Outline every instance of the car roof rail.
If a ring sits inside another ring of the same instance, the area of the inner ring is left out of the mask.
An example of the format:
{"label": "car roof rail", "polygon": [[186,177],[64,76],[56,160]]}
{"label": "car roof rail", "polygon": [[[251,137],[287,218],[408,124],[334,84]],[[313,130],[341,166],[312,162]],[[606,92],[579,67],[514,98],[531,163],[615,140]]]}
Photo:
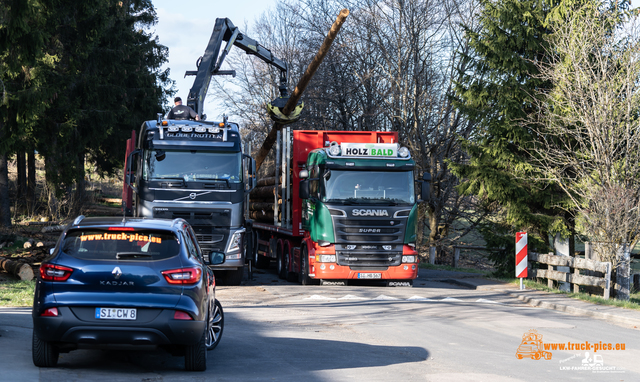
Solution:
{"label": "car roof rail", "polygon": [[78,215],[74,221],[73,220],[73,225],[77,225],[86,217],[83,215],[79,215],[79,217]]}

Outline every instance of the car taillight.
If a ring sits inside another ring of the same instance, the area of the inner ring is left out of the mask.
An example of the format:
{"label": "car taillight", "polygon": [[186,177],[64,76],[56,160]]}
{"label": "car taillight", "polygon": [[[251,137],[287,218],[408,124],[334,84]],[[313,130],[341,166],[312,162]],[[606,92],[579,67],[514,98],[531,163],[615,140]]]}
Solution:
{"label": "car taillight", "polygon": [[41,316],[46,317],[55,317],[59,316],[59,312],[57,308],[55,307],[51,308],[49,308],[44,311],[41,315]]}
{"label": "car taillight", "polygon": [[191,267],[187,268],[183,268],[163,271],[161,272],[164,276],[167,281],[171,284],[194,284],[200,281],[202,273],[201,269],[197,267]]}
{"label": "car taillight", "polygon": [[52,264],[45,263],[40,266],[39,271],[42,279],[46,281],[66,281],[70,276],[74,269],[66,267]]}
{"label": "car taillight", "polygon": [[176,311],[174,314],[174,319],[179,320],[193,320],[191,316],[188,314],[184,312],[180,311]]}

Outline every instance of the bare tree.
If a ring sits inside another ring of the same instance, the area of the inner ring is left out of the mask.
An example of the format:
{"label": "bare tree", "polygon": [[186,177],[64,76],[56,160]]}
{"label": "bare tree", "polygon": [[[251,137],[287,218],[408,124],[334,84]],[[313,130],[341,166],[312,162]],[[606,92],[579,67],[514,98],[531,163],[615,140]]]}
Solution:
{"label": "bare tree", "polygon": [[565,19],[551,23],[554,30],[550,65],[539,65],[541,76],[555,85],[553,89],[539,95],[544,114],[527,124],[538,132],[539,144],[534,156],[538,158],[536,165],[544,176],[557,184],[570,198],[577,212],[577,230],[589,240],[600,244],[595,247],[601,260],[613,262],[614,269],[629,260],[619,257],[620,247],[627,245],[632,248],[638,242],[640,231],[640,42],[637,23],[620,24],[625,14],[599,8],[597,2],[589,2],[583,7],[572,12]]}
{"label": "bare tree", "polygon": [[[453,85],[469,68],[467,60],[469,49],[462,24],[473,29],[479,0],[354,0],[348,1],[326,0],[283,0],[271,11],[258,20],[249,33],[290,64],[292,83],[296,81],[319,47],[336,14],[345,6],[350,9],[350,16],[304,94],[305,110],[296,127],[308,129],[398,131],[403,144],[409,147],[421,173],[426,170],[432,174],[431,199],[420,207],[420,228],[424,227],[425,221],[429,232],[428,245],[447,245],[470,231],[485,213],[477,198],[460,195],[457,191],[458,180],[450,171],[448,163],[465,161],[466,157],[459,143],[461,138],[468,137],[475,125],[461,117],[453,104]],[[277,78],[262,63],[248,60],[242,54],[228,58],[239,74],[235,79],[236,89],[229,88],[227,106],[234,108],[236,114],[245,119],[257,138],[264,136],[270,124],[262,107],[263,103],[274,98]],[[465,228],[452,236],[455,221]],[[419,241],[423,242],[421,228]]]}

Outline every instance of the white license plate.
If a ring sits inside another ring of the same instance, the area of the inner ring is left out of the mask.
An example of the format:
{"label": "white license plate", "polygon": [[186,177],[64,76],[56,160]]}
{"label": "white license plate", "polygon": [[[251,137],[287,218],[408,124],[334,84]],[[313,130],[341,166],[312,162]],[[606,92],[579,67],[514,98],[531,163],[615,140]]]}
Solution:
{"label": "white license plate", "polygon": [[381,279],[381,273],[358,273],[358,278],[361,279]]}
{"label": "white license plate", "polygon": [[137,314],[137,309],[127,308],[96,308],[95,313],[95,318],[98,319],[128,320],[136,320]]}

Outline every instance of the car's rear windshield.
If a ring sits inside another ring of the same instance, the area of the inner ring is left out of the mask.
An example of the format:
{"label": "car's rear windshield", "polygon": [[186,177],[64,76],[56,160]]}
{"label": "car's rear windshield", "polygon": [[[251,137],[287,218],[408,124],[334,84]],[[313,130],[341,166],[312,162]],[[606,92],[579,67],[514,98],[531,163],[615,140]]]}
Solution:
{"label": "car's rear windshield", "polygon": [[180,248],[177,237],[171,231],[147,230],[124,231],[118,230],[79,230],[69,230],[64,240],[62,247],[63,252],[76,258],[92,260],[141,260],[145,261],[166,259],[178,255]]}

